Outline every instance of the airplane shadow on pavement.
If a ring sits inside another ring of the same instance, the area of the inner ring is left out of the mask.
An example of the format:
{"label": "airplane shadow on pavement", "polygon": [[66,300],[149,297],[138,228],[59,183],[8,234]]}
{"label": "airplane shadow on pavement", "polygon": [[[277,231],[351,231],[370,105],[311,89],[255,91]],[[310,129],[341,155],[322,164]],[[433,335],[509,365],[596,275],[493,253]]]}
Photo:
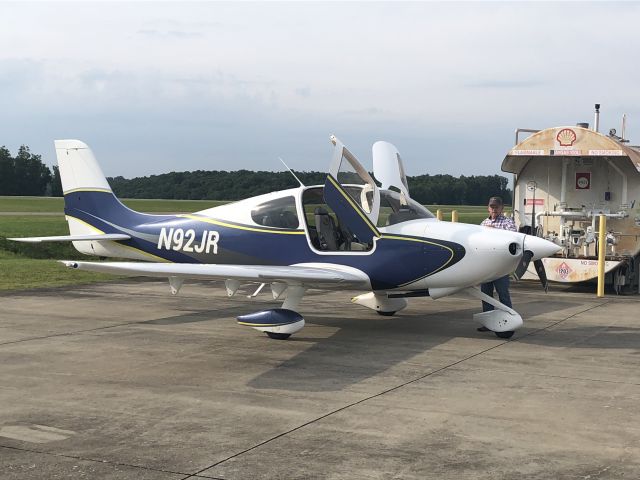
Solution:
{"label": "airplane shadow on pavement", "polygon": [[[418,301],[413,300],[411,308],[393,317],[381,317],[372,312],[346,304],[342,311],[335,310],[322,315],[308,313],[314,308],[306,305],[301,309],[308,326],[285,342],[306,342],[312,345],[249,381],[247,386],[257,389],[312,392],[329,391],[341,391],[370,378],[389,375],[389,384],[400,384],[467,357],[505,341],[489,333],[477,332],[472,316],[481,309],[478,301],[477,308],[451,308],[451,303],[442,305],[440,310],[421,313]],[[640,329],[602,325],[580,326],[554,323],[570,316],[572,311],[582,311],[588,307],[582,300],[553,297],[540,301],[514,297],[515,307],[525,320],[525,326],[512,339],[519,342],[541,346],[591,348],[636,348],[640,343]],[[173,325],[222,319],[255,311],[255,305],[235,304],[222,309],[193,311],[184,314],[141,322],[158,325]],[[447,343],[459,338],[480,339],[487,341],[471,345],[446,347]],[[264,337],[270,348],[278,347],[278,342]],[[325,335],[314,335],[320,326]],[[336,332],[326,336],[327,327]],[[438,353],[430,354],[431,349],[438,349]]]}
{"label": "airplane shadow on pavement", "polygon": [[[314,325],[334,327],[338,330],[329,337],[317,339],[314,345],[250,381],[249,386],[258,389],[271,389],[293,391],[339,391],[372,377],[387,374],[397,377],[393,383],[400,384],[489,348],[491,344],[484,342],[463,348],[451,347],[444,358],[441,352],[431,356],[429,350],[439,347],[456,338],[481,338],[495,342],[505,342],[489,333],[477,332],[472,316],[478,309],[453,310],[421,314],[414,311],[389,318],[376,318],[375,314],[370,318],[341,318],[337,315],[318,316],[304,315],[310,326],[288,341],[307,341]],[[559,310],[574,309],[585,304],[579,301],[550,299],[544,302],[521,300],[516,307],[525,320],[525,327],[512,339],[520,343],[552,347],[595,348],[612,349],[631,348],[640,353],[640,328],[599,325],[554,325],[557,321],[570,317],[571,313],[564,314],[556,320],[543,317]],[[413,361],[396,370],[392,368],[415,357]],[[527,326],[527,318],[535,316],[539,320]]]}

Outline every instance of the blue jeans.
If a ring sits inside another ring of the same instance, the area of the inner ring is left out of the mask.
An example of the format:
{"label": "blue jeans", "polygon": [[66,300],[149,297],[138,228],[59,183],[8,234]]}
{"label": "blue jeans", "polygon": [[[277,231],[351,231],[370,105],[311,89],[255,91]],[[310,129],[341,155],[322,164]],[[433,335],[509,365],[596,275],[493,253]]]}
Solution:
{"label": "blue jeans", "polygon": [[[481,291],[491,297],[493,297],[494,287],[498,294],[499,302],[510,308],[512,307],[509,291],[510,279],[509,275],[506,275],[490,282],[481,284]],[[483,301],[482,304],[483,312],[494,310],[493,305]]]}

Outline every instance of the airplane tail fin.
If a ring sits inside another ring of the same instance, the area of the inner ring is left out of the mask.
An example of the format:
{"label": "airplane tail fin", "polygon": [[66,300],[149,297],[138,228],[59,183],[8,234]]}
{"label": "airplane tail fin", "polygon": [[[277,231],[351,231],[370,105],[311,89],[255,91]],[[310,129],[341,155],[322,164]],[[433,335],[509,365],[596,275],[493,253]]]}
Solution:
{"label": "airplane tail fin", "polygon": [[97,191],[113,193],[103,173],[92,152],[86,144],[78,140],[55,140],[55,147],[62,185],[62,189],[65,195],[77,191]]}
{"label": "airplane tail fin", "polygon": [[[153,216],[133,211],[121,203],[115,196],[90,148],[84,143],[78,140],[55,140],[55,146],[65,203],[65,213],[71,235],[124,234],[127,229],[139,224],[151,221]],[[88,242],[74,242],[74,247],[84,253],[95,254]]]}

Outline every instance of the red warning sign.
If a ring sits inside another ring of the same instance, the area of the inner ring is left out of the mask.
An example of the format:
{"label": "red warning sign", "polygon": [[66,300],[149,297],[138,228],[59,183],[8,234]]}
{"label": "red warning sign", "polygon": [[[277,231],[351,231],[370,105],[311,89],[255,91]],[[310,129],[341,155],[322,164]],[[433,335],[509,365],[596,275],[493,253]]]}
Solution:
{"label": "red warning sign", "polygon": [[590,189],[591,179],[591,172],[576,172],[576,184],[575,188],[578,190],[586,190]]}
{"label": "red warning sign", "polygon": [[566,279],[573,270],[572,270],[566,262],[562,262],[557,268],[556,271],[559,277],[563,279]]}

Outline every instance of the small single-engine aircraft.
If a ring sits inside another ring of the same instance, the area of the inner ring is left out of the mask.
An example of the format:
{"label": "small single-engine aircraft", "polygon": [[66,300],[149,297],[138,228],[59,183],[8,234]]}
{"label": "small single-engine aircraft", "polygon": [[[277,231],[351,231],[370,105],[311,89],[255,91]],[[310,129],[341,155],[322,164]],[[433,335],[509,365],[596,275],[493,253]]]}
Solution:
{"label": "small single-engine aircraft", "polygon": [[429,296],[435,299],[458,292],[464,291],[493,305],[495,310],[474,314],[474,319],[503,338],[509,338],[524,322],[517,312],[481,292],[476,285],[515,272],[524,273],[529,262],[554,254],[560,247],[539,237],[474,225],[439,221],[424,207],[411,199],[402,161],[396,148],[386,141],[373,144],[374,175],[380,186],[339,140],[332,136],[334,153],[325,185],[300,187],[267,194],[189,214],[175,215],[153,215],[136,212],[126,207],[115,196],[87,144],[77,140],[56,140],[55,145],[65,201],[65,213],[71,235],[14,239],[27,242],[72,241],[77,251],[94,256],[124,258],[146,262],[105,262],[61,261],[70,268],[105,273],[168,278],[171,292],[177,294],[185,279],[224,279],[228,296],[234,295],[243,283],[259,283],[253,297],[268,284],[274,299],[284,298],[282,307],[238,317],[238,322],[264,332],[271,338],[285,339],[305,326],[303,317],[295,311],[307,289],[350,290],[369,292],[353,297],[352,302],[390,316],[407,306],[407,298]]}

